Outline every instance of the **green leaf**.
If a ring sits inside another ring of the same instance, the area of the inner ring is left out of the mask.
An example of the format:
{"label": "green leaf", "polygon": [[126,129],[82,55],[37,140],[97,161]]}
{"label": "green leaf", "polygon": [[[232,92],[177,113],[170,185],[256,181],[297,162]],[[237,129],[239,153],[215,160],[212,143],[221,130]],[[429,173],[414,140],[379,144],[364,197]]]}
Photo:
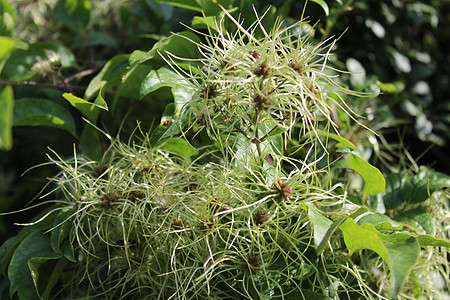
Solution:
{"label": "green leaf", "polygon": [[11,86],[6,86],[0,94],[0,150],[11,150],[13,143],[12,133],[13,107],[14,107],[13,90]]}
{"label": "green leaf", "polygon": [[313,227],[314,241],[316,254],[320,255],[324,251],[327,245],[329,239],[334,232],[339,226],[341,222],[334,223],[329,219],[320,213],[320,212],[313,203],[308,203],[308,216],[312,223]]}
{"label": "green leaf", "polygon": [[141,84],[147,76],[152,68],[150,65],[140,64],[139,60],[145,55],[145,52],[139,51],[134,51],[129,58],[129,67],[123,74],[121,83],[118,89],[118,95],[129,98],[140,99],[140,90]]}
{"label": "green leaf", "polygon": [[385,191],[386,182],[383,176],[379,170],[371,165],[362,158],[358,150],[351,142],[344,138],[335,134],[330,133],[322,131],[316,131],[317,135],[322,136],[334,139],[340,143],[335,146],[338,148],[337,152],[348,153],[349,155],[347,159],[349,167],[362,176],[365,182],[364,191],[364,195],[376,195]]}
{"label": "green leaf", "polygon": [[385,191],[385,187],[386,183],[385,179],[381,172],[375,167],[371,165],[362,158],[360,156],[358,151],[352,150],[348,148],[341,148],[337,151],[345,153],[350,153],[347,159],[350,168],[359,174],[363,177],[365,183],[364,190],[364,195],[376,195]]}
{"label": "green leaf", "polygon": [[49,236],[38,232],[33,232],[26,237],[20,244],[14,252],[8,270],[8,274],[10,281],[10,294],[11,298],[17,291],[19,299],[24,299],[31,300],[40,298],[37,292],[37,283],[39,279],[39,266],[43,263],[51,259],[59,259],[62,255],[53,252],[50,246]]}
{"label": "green leaf", "polygon": [[93,103],[85,100],[81,98],[75,96],[70,93],[64,93],[63,96],[66,100],[70,102],[72,106],[79,110],[89,121],[95,124],[99,114],[102,109],[108,111],[108,107],[106,103],[102,97],[100,92],[96,99]]}
{"label": "green leaf", "polygon": [[0,51],[0,60],[4,58],[12,49],[14,49],[16,43],[12,38],[5,36],[0,36],[0,46],[1,44]]}
{"label": "green leaf", "polygon": [[[319,136],[330,138],[335,140],[340,143],[336,146],[339,148],[341,148],[346,147],[351,149],[352,150],[356,149],[355,145],[348,140],[343,137],[336,134],[327,132],[325,131],[317,130],[315,133]],[[305,136],[306,137],[308,137],[312,135],[314,133],[310,133]]]}
{"label": "green leaf", "polygon": [[411,227],[421,234],[427,234],[434,235],[436,229],[434,219],[428,212],[417,209],[413,209],[411,210],[405,211],[395,218],[396,221],[407,225]]}
{"label": "green leaf", "polygon": [[208,16],[206,17],[194,16],[192,23],[193,28],[198,29],[209,29],[212,31],[218,32],[218,30],[216,20],[217,19],[216,16]]}
{"label": "green leaf", "polygon": [[19,243],[24,237],[21,238],[19,234],[17,235],[9,238],[5,241],[4,242],[0,248],[0,263],[1,271],[3,275],[6,275],[8,266],[12,256]]}
{"label": "green leaf", "polygon": [[168,21],[173,17],[174,7],[175,6],[155,2],[155,0],[145,0],[146,5],[151,8],[153,12],[163,19],[163,20]]}
{"label": "green leaf", "polygon": [[[68,241],[73,227],[70,218],[76,211],[76,209],[71,207],[66,207],[61,209],[55,219],[53,223],[53,230],[51,231],[51,235],[50,239],[51,245],[52,250],[56,253],[64,253],[61,246]],[[69,251],[68,250],[69,255],[65,257],[73,262],[76,262],[74,255],[72,244],[68,243]]]}
{"label": "green leaf", "polygon": [[48,210],[44,210],[44,211],[35,216],[34,221],[39,220],[45,216],[45,218],[39,222],[32,225],[28,226],[22,228],[17,235],[7,240],[0,248],[0,255],[1,269],[2,273],[7,273],[7,268],[14,252],[20,244],[27,236],[33,232],[38,231],[45,231],[51,228],[53,224],[54,219],[57,214],[56,210],[48,214]]}
{"label": "green leaf", "polygon": [[114,39],[109,35],[102,32],[98,32],[94,31],[95,32],[88,32],[84,37],[80,36],[76,38],[74,42],[72,44],[71,49],[76,49],[85,47],[96,46],[105,46],[117,49],[119,48],[117,41]]}
{"label": "green leaf", "polygon": [[73,31],[79,33],[88,25],[90,19],[91,5],[90,0],[59,0],[55,7],[55,17],[59,20],[65,25],[69,27]]}
{"label": "green leaf", "polygon": [[396,221],[383,214],[375,212],[369,211],[368,211],[364,213],[355,218],[355,222],[360,225],[367,223],[373,225],[376,229],[381,230],[400,230],[403,228],[403,224]]}
{"label": "green leaf", "polygon": [[3,36],[12,36],[14,31],[15,25],[15,18],[13,9],[11,5],[8,0],[0,0],[0,35]]}
{"label": "green leaf", "polygon": [[324,0],[311,0],[311,1],[316,3],[321,6],[324,11],[327,17],[329,14],[329,8],[327,4]]}
{"label": "green leaf", "polygon": [[85,99],[90,99],[94,97],[100,90],[103,81],[107,82],[104,87],[105,89],[113,86],[117,86],[121,83],[122,79],[122,75],[126,70],[128,66],[129,62],[129,57],[128,53],[123,55],[119,55],[114,57],[107,62],[99,73],[92,79],[87,88],[85,94]]}
{"label": "green leaf", "polygon": [[450,243],[449,241],[436,238],[434,236],[428,235],[419,235],[421,236],[417,236],[417,239],[421,245],[422,246],[444,247],[445,247],[450,249]]}
{"label": "green leaf", "polygon": [[159,148],[163,149],[171,153],[177,154],[189,160],[190,161],[191,156],[197,155],[198,151],[184,139],[182,138],[169,138],[161,140],[158,143]]}
{"label": "green leaf", "polygon": [[179,7],[196,11],[201,12],[202,10],[201,6],[198,4],[196,0],[156,0],[157,2],[162,3],[168,4]]}
{"label": "green leaf", "polygon": [[192,96],[194,92],[192,88],[187,84],[186,79],[182,77],[175,72],[168,68],[164,67],[157,70],[152,70],[144,80],[141,85],[140,90],[140,96],[141,98],[152,92],[153,92],[162,87],[170,87],[173,95],[176,109],[176,113],[180,112],[184,105],[191,100]]}
{"label": "green leaf", "polygon": [[408,234],[403,233],[388,235],[388,236],[380,234],[373,225],[369,224],[357,225],[351,217],[344,221],[340,227],[343,233],[345,243],[350,255],[362,249],[368,249],[373,251],[381,257],[389,267],[391,272],[391,281],[392,287],[390,293],[390,299],[396,299],[401,289],[410,270],[416,263],[419,257],[420,251],[420,246],[417,239]]}
{"label": "green leaf", "polygon": [[175,103],[169,103],[165,108],[159,126],[154,129],[151,134],[150,139],[152,145],[156,145],[159,140],[163,137],[168,137],[181,131],[181,129],[176,121],[174,121],[175,107]]}
{"label": "green leaf", "polygon": [[69,131],[70,133],[74,135],[76,130],[75,123],[70,112],[66,110],[63,106],[53,101],[37,98],[23,98],[15,101],[13,126],[47,126],[59,128]]}
{"label": "green leaf", "polygon": [[167,60],[167,52],[168,52],[178,57],[187,58],[197,58],[201,57],[201,55],[196,44],[201,42],[200,38],[195,34],[191,32],[180,32],[159,41],[153,46],[151,50],[147,52],[145,56],[142,58],[141,63],[150,64],[152,67],[152,69],[157,69],[167,65],[166,61],[161,57],[162,54]]}
{"label": "green leaf", "polygon": [[55,52],[61,60],[62,68],[66,68],[76,66],[76,60],[72,52],[67,48],[59,44],[50,42],[30,44],[28,49],[14,49],[6,62],[2,72],[2,75],[10,80],[17,80],[15,81],[27,80],[36,76],[36,72],[31,70],[34,64],[38,62],[37,56],[42,60],[47,60],[48,58],[44,50],[49,50]]}
{"label": "green leaf", "polygon": [[412,176],[405,176],[400,173],[390,175],[386,178],[387,182],[386,191],[384,194],[377,195],[376,199],[372,199],[374,201],[381,201],[384,203],[385,209],[389,210],[398,208],[400,206],[408,204],[418,204],[428,200],[431,194],[440,189],[450,187],[450,176],[442,173],[437,172],[424,166],[421,166],[418,173]]}
{"label": "green leaf", "polygon": [[[44,283],[45,288],[41,295],[42,300],[43,299],[50,299],[52,294],[51,295],[52,290],[54,287],[58,282],[61,276],[65,269],[65,267],[69,261],[65,259],[62,258],[57,261],[56,265],[52,268],[45,268],[43,271],[41,266],[41,274],[44,273],[48,273],[46,279]],[[45,264],[44,267],[46,266]]]}
{"label": "green leaf", "polygon": [[103,153],[102,142],[98,130],[90,124],[86,124],[83,129],[82,134],[81,132],[80,142],[78,146],[82,153],[91,159],[98,161],[102,160]]}

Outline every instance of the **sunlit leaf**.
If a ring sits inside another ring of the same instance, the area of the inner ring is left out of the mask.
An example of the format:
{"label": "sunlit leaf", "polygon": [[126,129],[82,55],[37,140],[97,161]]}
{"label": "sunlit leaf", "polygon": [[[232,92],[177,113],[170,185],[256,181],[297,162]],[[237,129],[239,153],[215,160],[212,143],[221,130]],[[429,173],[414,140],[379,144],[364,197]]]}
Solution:
{"label": "sunlit leaf", "polygon": [[385,187],[386,183],[384,177],[378,169],[371,165],[366,161],[362,157],[358,150],[351,142],[344,138],[335,134],[325,132],[321,131],[317,131],[317,135],[332,138],[340,143],[335,146],[339,149],[336,151],[343,153],[348,153],[348,157],[347,159],[349,167],[362,176],[365,182],[364,191],[365,195],[376,195],[385,191]]}
{"label": "sunlit leaf", "polygon": [[381,257],[389,267],[391,271],[391,282],[392,286],[390,292],[390,299],[396,299],[411,269],[416,263],[419,257],[420,250],[420,246],[417,239],[408,234],[403,233],[388,235],[382,235],[370,224],[357,225],[353,219],[349,218],[344,221],[340,227],[343,233],[345,243],[349,251],[349,255],[363,249],[368,249],[373,251]]}
{"label": "sunlit leaf", "polygon": [[329,8],[327,4],[324,0],[311,0],[311,2],[314,2],[321,6],[324,11],[327,17],[329,14]]}
{"label": "sunlit leaf", "polygon": [[10,1],[6,0],[0,0],[0,36],[12,36],[15,26],[15,18],[13,9],[10,3]]}
{"label": "sunlit leaf", "polygon": [[375,167],[371,165],[360,157],[354,154],[350,154],[347,159],[350,167],[356,172],[362,176],[365,182],[364,189],[364,193],[367,195],[376,195],[385,191],[385,181],[384,177],[380,171],[380,170]]}
{"label": "sunlit leaf", "polygon": [[14,103],[13,94],[13,90],[11,86],[6,86],[0,94],[0,149],[7,150],[11,150],[13,143],[12,134],[13,112]]}
{"label": "sunlit leaf", "polygon": [[[16,43],[12,38],[5,36],[0,36],[0,46],[1,44],[0,51],[0,60],[6,56],[12,49],[14,49]],[[0,71],[1,73],[1,69],[0,67]]]}
{"label": "sunlit leaf", "polygon": [[158,144],[159,148],[163,149],[169,152],[170,153],[174,153],[179,155],[189,160],[192,156],[197,154],[199,152],[193,146],[188,143],[185,139],[181,138],[168,138],[166,139],[161,140]]}
{"label": "sunlit leaf", "polygon": [[376,229],[381,230],[399,230],[403,228],[403,224],[396,221],[383,214],[370,211],[367,211],[356,218],[354,219],[356,223],[360,225],[363,224],[368,223],[374,226]]}
{"label": "sunlit leaf", "polygon": [[90,102],[76,96],[70,93],[64,93],[62,96],[84,115],[87,119],[93,123],[95,123],[101,110],[108,110],[108,106],[99,93],[100,96],[96,98],[95,102]]}
{"label": "sunlit leaf", "polygon": [[426,234],[435,235],[435,221],[431,215],[427,212],[422,210],[416,209],[405,211],[403,212],[395,218],[396,221],[401,223],[406,224],[411,227],[419,233],[422,234]]}
{"label": "sunlit leaf", "polygon": [[144,80],[141,85],[140,90],[140,94],[141,98],[150,93],[162,87],[171,87],[172,93],[174,98],[174,102],[176,106],[176,113],[180,112],[182,107],[189,101],[190,101],[194,92],[192,88],[188,85],[184,78],[179,75],[175,72],[170,69],[166,68],[161,68],[157,70],[152,70]]}
{"label": "sunlit leaf", "polygon": [[162,3],[169,4],[175,6],[200,12],[202,10],[200,5],[199,5],[197,1],[193,0],[156,0],[157,2]]}

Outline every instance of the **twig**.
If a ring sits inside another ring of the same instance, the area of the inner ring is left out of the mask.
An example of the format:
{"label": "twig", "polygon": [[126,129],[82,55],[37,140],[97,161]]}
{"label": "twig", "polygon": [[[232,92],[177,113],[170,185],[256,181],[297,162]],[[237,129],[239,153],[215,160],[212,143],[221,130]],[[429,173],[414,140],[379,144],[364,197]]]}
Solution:
{"label": "twig", "polygon": [[64,83],[55,84],[51,83],[32,81],[24,80],[26,81],[16,81],[4,80],[0,80],[0,85],[11,85],[18,86],[23,85],[32,86],[47,87],[62,90],[66,90],[66,88],[76,90],[80,90],[84,91],[88,88],[84,86],[71,85],[66,83],[66,80],[64,80]]}
{"label": "twig", "polygon": [[96,70],[96,68],[92,68],[90,69],[84,70],[69,77],[68,77],[65,79],[64,80],[65,83],[68,83],[73,80],[77,78],[83,77],[91,74],[95,72]]}

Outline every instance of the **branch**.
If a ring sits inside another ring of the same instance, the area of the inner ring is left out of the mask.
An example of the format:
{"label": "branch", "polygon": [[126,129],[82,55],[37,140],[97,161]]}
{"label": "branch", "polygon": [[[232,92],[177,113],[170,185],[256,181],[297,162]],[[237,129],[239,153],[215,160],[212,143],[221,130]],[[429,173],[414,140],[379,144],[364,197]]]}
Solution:
{"label": "branch", "polygon": [[25,85],[30,86],[47,87],[55,89],[63,90],[63,91],[67,89],[67,88],[75,90],[80,90],[84,91],[88,88],[87,87],[67,84],[67,79],[63,81],[66,83],[62,83],[56,84],[43,82],[31,81],[16,81],[4,80],[0,80],[0,85],[12,85],[16,86]]}
{"label": "branch", "polygon": [[83,77],[89,75],[93,73],[97,70],[96,68],[92,68],[90,69],[84,70],[71,76],[64,79],[64,81],[66,84],[73,80],[77,78]]}

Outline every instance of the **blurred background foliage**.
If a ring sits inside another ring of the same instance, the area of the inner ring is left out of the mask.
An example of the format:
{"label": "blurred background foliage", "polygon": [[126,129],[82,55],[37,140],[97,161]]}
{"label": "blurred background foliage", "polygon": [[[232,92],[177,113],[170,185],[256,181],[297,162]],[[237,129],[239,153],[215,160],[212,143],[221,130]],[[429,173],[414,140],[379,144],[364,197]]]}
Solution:
{"label": "blurred background foliage", "polygon": [[[370,161],[382,170],[389,171],[409,170],[418,172],[418,165],[427,165],[448,174],[450,167],[448,156],[450,132],[450,93],[449,89],[450,49],[450,1],[412,1],[400,0],[368,1],[324,0],[310,1],[304,10],[305,1],[228,0],[220,2],[236,16],[250,24],[254,18],[251,3],[259,13],[274,5],[266,14],[265,21],[268,25],[277,17],[285,19],[285,24],[291,24],[305,15],[315,27],[315,40],[320,41],[332,36],[339,38],[334,50],[333,62],[337,67],[352,72],[341,77],[342,83],[356,90],[371,93],[370,97],[346,99],[353,110],[364,117],[364,123],[380,135],[373,134],[344,116],[336,116],[341,128],[349,140],[361,145]],[[34,1],[14,0],[0,0],[3,26],[0,35],[12,37],[15,48],[4,56],[0,64],[2,89],[8,81],[18,81],[14,86],[14,97],[16,104],[25,99],[43,99],[69,113],[61,117],[69,127],[45,126],[30,122],[19,123],[21,111],[14,110],[16,122],[12,130],[12,148],[0,150],[0,212],[20,209],[36,196],[49,177],[55,174],[53,167],[35,168],[20,176],[30,167],[48,162],[45,155],[48,146],[64,157],[73,155],[74,144],[87,151],[91,143],[106,143],[91,132],[91,138],[84,142],[86,124],[80,113],[61,96],[63,90],[83,97],[89,83],[101,70],[108,61],[116,60],[115,68],[133,69],[131,65],[120,65],[121,56],[139,50],[147,52],[158,41],[174,32],[187,30],[184,24],[203,31],[208,18],[220,13],[219,9],[206,5],[209,1],[102,0],[38,0]],[[119,93],[111,86],[103,95],[111,110],[100,113],[97,125],[114,136],[119,133],[127,139],[138,123],[143,131],[147,131],[158,125],[166,105],[172,101],[169,89],[163,89],[141,100],[138,95]],[[9,224],[28,220],[35,212],[0,217],[0,239],[4,240],[18,230]],[[61,58],[62,66],[53,74],[48,74],[40,62],[52,60],[43,48],[53,49]],[[19,84],[25,80],[35,80],[39,85]],[[201,8],[206,8],[202,18]]]}

